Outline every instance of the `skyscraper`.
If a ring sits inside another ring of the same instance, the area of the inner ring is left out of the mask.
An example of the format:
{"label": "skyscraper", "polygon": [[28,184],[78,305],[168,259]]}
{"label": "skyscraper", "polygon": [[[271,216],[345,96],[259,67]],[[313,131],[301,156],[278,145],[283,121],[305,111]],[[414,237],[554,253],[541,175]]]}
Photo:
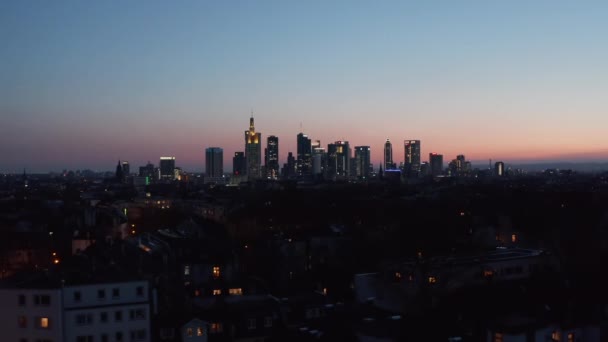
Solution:
{"label": "skyscraper", "polygon": [[163,180],[174,180],[175,178],[175,157],[160,157],[160,179]]}
{"label": "skyscraper", "polygon": [[278,137],[272,135],[267,137],[267,146],[265,150],[265,155],[266,177],[269,179],[277,179],[279,176],[279,141]]}
{"label": "skyscraper", "polygon": [[122,161],[122,169],[124,177],[128,177],[130,174],[130,166],[128,161]]}
{"label": "skyscraper", "polygon": [[245,131],[245,154],[247,166],[247,175],[249,180],[253,180],[257,179],[261,177],[261,133],[255,133],[254,120],[253,115],[250,119],[250,123],[249,130]]}
{"label": "skyscraper", "polygon": [[393,157],[392,144],[388,138],[384,146],[384,161],[383,166],[384,170],[391,169],[395,168],[394,167],[393,162]]}
{"label": "skyscraper", "polygon": [[297,136],[297,173],[299,177],[307,177],[311,175],[312,157],[312,148],[311,139],[307,135],[303,133],[299,133]]}
{"label": "skyscraper", "polygon": [[500,161],[495,163],[495,167],[494,173],[495,175],[500,177],[504,176],[504,163]]}
{"label": "skyscraper", "polygon": [[344,178],[350,176],[350,162],[351,156],[349,142],[347,141],[337,141],[333,144],[335,145],[336,165],[336,176],[340,178]]}
{"label": "skyscraper", "polygon": [[421,145],[420,140],[404,140],[404,172],[407,177],[416,177],[420,171],[420,167],[421,159],[420,160],[421,152]]}
{"label": "skyscraper", "polygon": [[355,170],[353,170],[354,175],[359,178],[365,179],[369,178],[370,174],[370,170],[371,150],[369,146],[355,146],[355,152],[354,161]]}
{"label": "skyscraper", "polygon": [[241,176],[246,175],[246,170],[247,166],[246,162],[245,153],[243,152],[235,152],[233,159],[233,175],[236,176]]}
{"label": "skyscraper", "polygon": [[205,176],[208,178],[219,178],[223,177],[223,149],[218,147],[211,147],[206,149],[206,158],[205,162],[206,166],[205,170],[206,170]]}
{"label": "skyscraper", "polygon": [[312,173],[313,177],[318,178],[322,177],[325,175],[327,167],[327,154],[325,148],[320,147],[320,143],[321,142],[317,141],[316,147],[313,147],[312,158]]}
{"label": "skyscraper", "polygon": [[432,176],[437,176],[442,174],[443,170],[443,155],[435,153],[429,153],[429,158],[430,172]]}

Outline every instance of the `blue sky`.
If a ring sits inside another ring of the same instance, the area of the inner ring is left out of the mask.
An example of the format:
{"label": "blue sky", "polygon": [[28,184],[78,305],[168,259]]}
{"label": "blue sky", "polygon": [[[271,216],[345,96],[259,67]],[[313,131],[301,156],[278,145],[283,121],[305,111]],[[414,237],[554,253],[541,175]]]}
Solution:
{"label": "blue sky", "polygon": [[190,170],[203,170],[205,147],[224,147],[226,168],[231,166],[230,154],[243,150],[243,135],[252,109],[262,136],[279,135],[281,162],[294,147],[299,128],[324,145],[338,139],[350,140],[351,145],[372,145],[372,159],[377,165],[385,138],[393,140],[396,161],[402,160],[403,139],[422,139],[423,155],[439,151],[447,161],[462,153],[475,160],[502,159],[506,161],[585,158],[595,160],[608,160],[608,95],[608,3],[577,1],[305,1],[178,1],[4,1],[0,3],[0,150],[6,157],[0,163],[0,172],[12,172],[26,168],[41,171],[69,168],[111,169],[118,158],[129,160],[136,166],[164,155],[175,155],[179,164]]}

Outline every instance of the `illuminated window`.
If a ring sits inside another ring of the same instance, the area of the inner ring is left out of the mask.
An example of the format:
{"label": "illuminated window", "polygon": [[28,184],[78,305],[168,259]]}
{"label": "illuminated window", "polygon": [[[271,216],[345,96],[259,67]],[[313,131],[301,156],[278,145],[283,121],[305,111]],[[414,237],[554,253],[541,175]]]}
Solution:
{"label": "illuminated window", "polygon": [[233,288],[229,289],[229,294],[232,295],[241,295],[243,294],[242,289],[243,288]]}
{"label": "illuminated window", "polygon": [[219,333],[223,332],[223,327],[222,323],[216,322],[212,323],[211,322],[210,328],[210,332],[213,333]]}
{"label": "illuminated window", "polygon": [[213,277],[215,278],[219,278],[220,274],[220,267],[218,266],[214,266],[213,269]]}
{"label": "illuminated window", "polygon": [[189,265],[185,265],[184,268],[184,275],[190,275],[190,267]]}
{"label": "illuminated window", "polygon": [[214,289],[212,293],[214,295],[221,295],[221,291],[222,293],[221,289]]}
{"label": "illuminated window", "polygon": [[492,277],[493,275],[493,270],[484,270],[483,272],[483,276],[486,277]]}
{"label": "illuminated window", "polygon": [[197,330],[196,336],[201,336],[203,335],[203,331],[202,327],[197,327],[197,328],[196,332]]}
{"label": "illuminated window", "polygon": [[49,319],[48,317],[40,317],[38,320],[38,327],[44,329],[48,329],[50,328],[50,324]]}
{"label": "illuminated window", "polygon": [[494,336],[494,340],[492,341],[497,342],[503,342],[503,334],[499,333],[495,333]]}
{"label": "illuminated window", "polygon": [[574,342],[575,340],[575,334],[573,333],[568,333],[567,336],[567,342]]}
{"label": "illuminated window", "polygon": [[399,280],[402,278],[402,274],[399,272],[395,272],[395,277],[398,281]]}
{"label": "illuminated window", "polygon": [[428,283],[431,284],[435,284],[437,281],[436,277],[432,276],[429,276],[428,279]]}
{"label": "illuminated window", "polygon": [[561,339],[561,335],[559,331],[555,331],[553,332],[552,332],[551,336],[552,340],[556,341],[560,341]]}
{"label": "illuminated window", "polygon": [[517,236],[516,234],[512,234],[511,237],[511,239],[512,243],[518,242],[517,241]]}
{"label": "illuminated window", "polygon": [[193,329],[191,328],[187,328],[186,330],[186,334],[188,337],[192,337],[193,335]]}

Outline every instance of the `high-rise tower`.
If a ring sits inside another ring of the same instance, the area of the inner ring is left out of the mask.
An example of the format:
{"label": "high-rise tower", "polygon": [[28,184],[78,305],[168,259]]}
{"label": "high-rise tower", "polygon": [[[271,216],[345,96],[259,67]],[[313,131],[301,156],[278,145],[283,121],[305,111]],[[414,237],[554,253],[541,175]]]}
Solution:
{"label": "high-rise tower", "polygon": [[247,166],[247,175],[249,180],[253,180],[257,179],[261,177],[261,133],[256,133],[254,125],[254,119],[252,114],[250,119],[250,123],[249,130],[245,131],[245,155]]}
{"label": "high-rise tower", "polygon": [[312,146],[311,139],[307,135],[303,133],[299,133],[297,136],[297,173],[299,177],[306,177],[311,175],[312,161]]}
{"label": "high-rise tower", "polygon": [[279,154],[279,137],[272,135],[267,137],[267,146],[265,150],[265,155],[266,177],[269,179],[279,179],[279,162],[278,158]]}
{"label": "high-rise tower", "polygon": [[420,160],[421,152],[421,144],[420,140],[404,140],[404,171],[406,176],[411,177],[416,177],[420,171],[421,159]]}
{"label": "high-rise tower", "polygon": [[383,166],[384,170],[391,169],[395,168],[394,167],[393,162],[393,157],[392,144],[388,138],[384,146],[384,161]]}
{"label": "high-rise tower", "polygon": [[206,161],[205,159],[206,167],[206,172],[205,176],[208,178],[221,178],[223,175],[223,149],[218,147],[211,147],[206,149]]}

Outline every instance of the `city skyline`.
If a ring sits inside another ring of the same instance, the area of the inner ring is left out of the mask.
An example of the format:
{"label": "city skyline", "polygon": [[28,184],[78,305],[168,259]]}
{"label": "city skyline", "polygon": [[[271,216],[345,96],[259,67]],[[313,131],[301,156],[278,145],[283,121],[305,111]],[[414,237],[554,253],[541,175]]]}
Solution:
{"label": "city skyline", "polygon": [[[178,167],[197,172],[205,169],[205,148],[215,146],[223,148],[226,157],[244,149],[242,138],[244,122],[252,109],[264,149],[268,135],[280,137],[279,166],[285,163],[288,152],[297,155],[297,133],[303,132],[323,147],[338,140],[348,141],[351,146],[371,146],[371,160],[375,167],[382,163],[385,139],[391,139],[395,162],[401,162],[403,139],[421,140],[423,157],[434,151],[449,160],[462,153],[471,161],[503,160],[508,163],[555,161],[608,161],[608,137],[602,130],[607,126],[608,48],[603,41],[608,25],[604,19],[608,4],[598,2],[583,6],[565,2],[543,1],[531,3],[488,3],[480,1],[435,4],[388,2],[373,4],[342,2],[281,3],[275,2],[231,4],[186,2],[178,4],[105,2],[101,3],[7,1],[0,5],[0,36],[5,44],[0,49],[0,118],[1,172],[43,172],[76,169],[111,170],[119,159],[128,160],[133,170],[150,160],[157,164],[159,156],[175,156]],[[225,157],[223,170],[231,170],[231,158]]]}

